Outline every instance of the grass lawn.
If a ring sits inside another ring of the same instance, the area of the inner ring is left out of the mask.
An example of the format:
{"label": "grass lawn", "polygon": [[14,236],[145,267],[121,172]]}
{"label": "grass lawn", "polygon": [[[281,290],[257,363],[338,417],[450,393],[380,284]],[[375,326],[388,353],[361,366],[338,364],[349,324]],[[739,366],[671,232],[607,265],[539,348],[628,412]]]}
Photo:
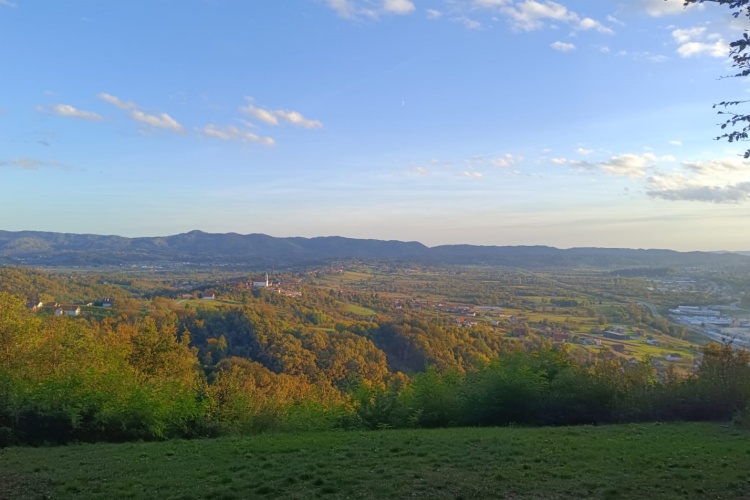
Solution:
{"label": "grass lawn", "polygon": [[716,424],[648,424],[597,427],[462,429],[269,434],[239,438],[114,445],[80,445],[52,448],[15,448],[0,450],[0,498],[37,498],[228,499],[253,498],[305,499],[310,498],[422,498],[426,499],[541,498],[750,498],[750,432]]}
{"label": "grass lawn", "polygon": [[359,316],[368,317],[376,315],[376,311],[372,310],[372,309],[355,304],[346,304],[346,310],[349,312]]}

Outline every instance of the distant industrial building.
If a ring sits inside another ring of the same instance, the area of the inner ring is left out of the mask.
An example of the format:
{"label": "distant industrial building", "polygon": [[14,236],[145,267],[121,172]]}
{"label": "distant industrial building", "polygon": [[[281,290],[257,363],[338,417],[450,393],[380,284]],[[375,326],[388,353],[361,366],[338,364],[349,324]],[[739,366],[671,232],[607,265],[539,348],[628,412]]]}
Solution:
{"label": "distant industrial building", "polygon": [[675,309],[670,309],[669,312],[673,314],[680,315],[702,316],[713,317],[717,317],[721,315],[720,311],[712,310],[707,307],[691,306],[679,306]]}

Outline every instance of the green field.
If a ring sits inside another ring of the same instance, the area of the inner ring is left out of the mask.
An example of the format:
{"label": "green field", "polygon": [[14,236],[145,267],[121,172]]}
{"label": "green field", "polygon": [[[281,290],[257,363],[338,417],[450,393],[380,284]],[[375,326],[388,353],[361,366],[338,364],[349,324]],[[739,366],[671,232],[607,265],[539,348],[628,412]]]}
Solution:
{"label": "green field", "polygon": [[359,316],[368,317],[376,315],[376,311],[366,307],[360,306],[356,304],[346,304],[346,310],[349,312]]}
{"label": "green field", "polygon": [[114,445],[79,445],[51,448],[13,448],[0,450],[0,498],[110,498],[219,499],[260,498],[304,499],[309,498],[428,498],[447,499],[520,498],[750,498],[750,433],[728,425],[710,424],[649,424],[595,427],[463,429],[270,434],[239,438]]}

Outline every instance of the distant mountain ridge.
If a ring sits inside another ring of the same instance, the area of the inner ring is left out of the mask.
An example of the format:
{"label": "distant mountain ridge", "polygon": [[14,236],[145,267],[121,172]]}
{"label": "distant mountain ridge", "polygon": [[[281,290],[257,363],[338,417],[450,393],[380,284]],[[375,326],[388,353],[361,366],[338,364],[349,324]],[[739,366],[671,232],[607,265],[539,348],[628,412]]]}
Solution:
{"label": "distant mountain ridge", "polygon": [[408,261],[435,264],[480,265],[497,265],[515,267],[594,267],[610,268],[640,266],[687,268],[692,267],[750,269],[750,257],[735,253],[683,252],[659,250],[598,248],[573,248],[564,250],[546,246],[500,246],[448,245],[429,247],[418,242],[391,241],[347,238],[339,236],[307,238],[298,237],[278,238],[262,234],[208,233],[197,230],[172,236],[131,238],[115,236],[28,231],[0,231],[0,265],[82,266],[108,266],[162,263],[208,264],[259,267],[271,265],[290,266],[319,263],[343,259],[374,259]]}

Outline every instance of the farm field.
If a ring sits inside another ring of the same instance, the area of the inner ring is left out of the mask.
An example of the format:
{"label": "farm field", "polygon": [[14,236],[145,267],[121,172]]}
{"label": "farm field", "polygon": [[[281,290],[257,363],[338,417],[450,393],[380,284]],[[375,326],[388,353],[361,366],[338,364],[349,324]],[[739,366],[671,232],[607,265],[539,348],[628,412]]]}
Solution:
{"label": "farm field", "polygon": [[68,498],[195,499],[275,498],[288,499],[321,498],[562,498],[747,498],[750,494],[750,433],[730,425],[704,424],[657,424],[562,428],[504,428],[265,434],[240,438],[124,444],[75,445],[51,448],[11,448],[0,450],[0,499]]}

